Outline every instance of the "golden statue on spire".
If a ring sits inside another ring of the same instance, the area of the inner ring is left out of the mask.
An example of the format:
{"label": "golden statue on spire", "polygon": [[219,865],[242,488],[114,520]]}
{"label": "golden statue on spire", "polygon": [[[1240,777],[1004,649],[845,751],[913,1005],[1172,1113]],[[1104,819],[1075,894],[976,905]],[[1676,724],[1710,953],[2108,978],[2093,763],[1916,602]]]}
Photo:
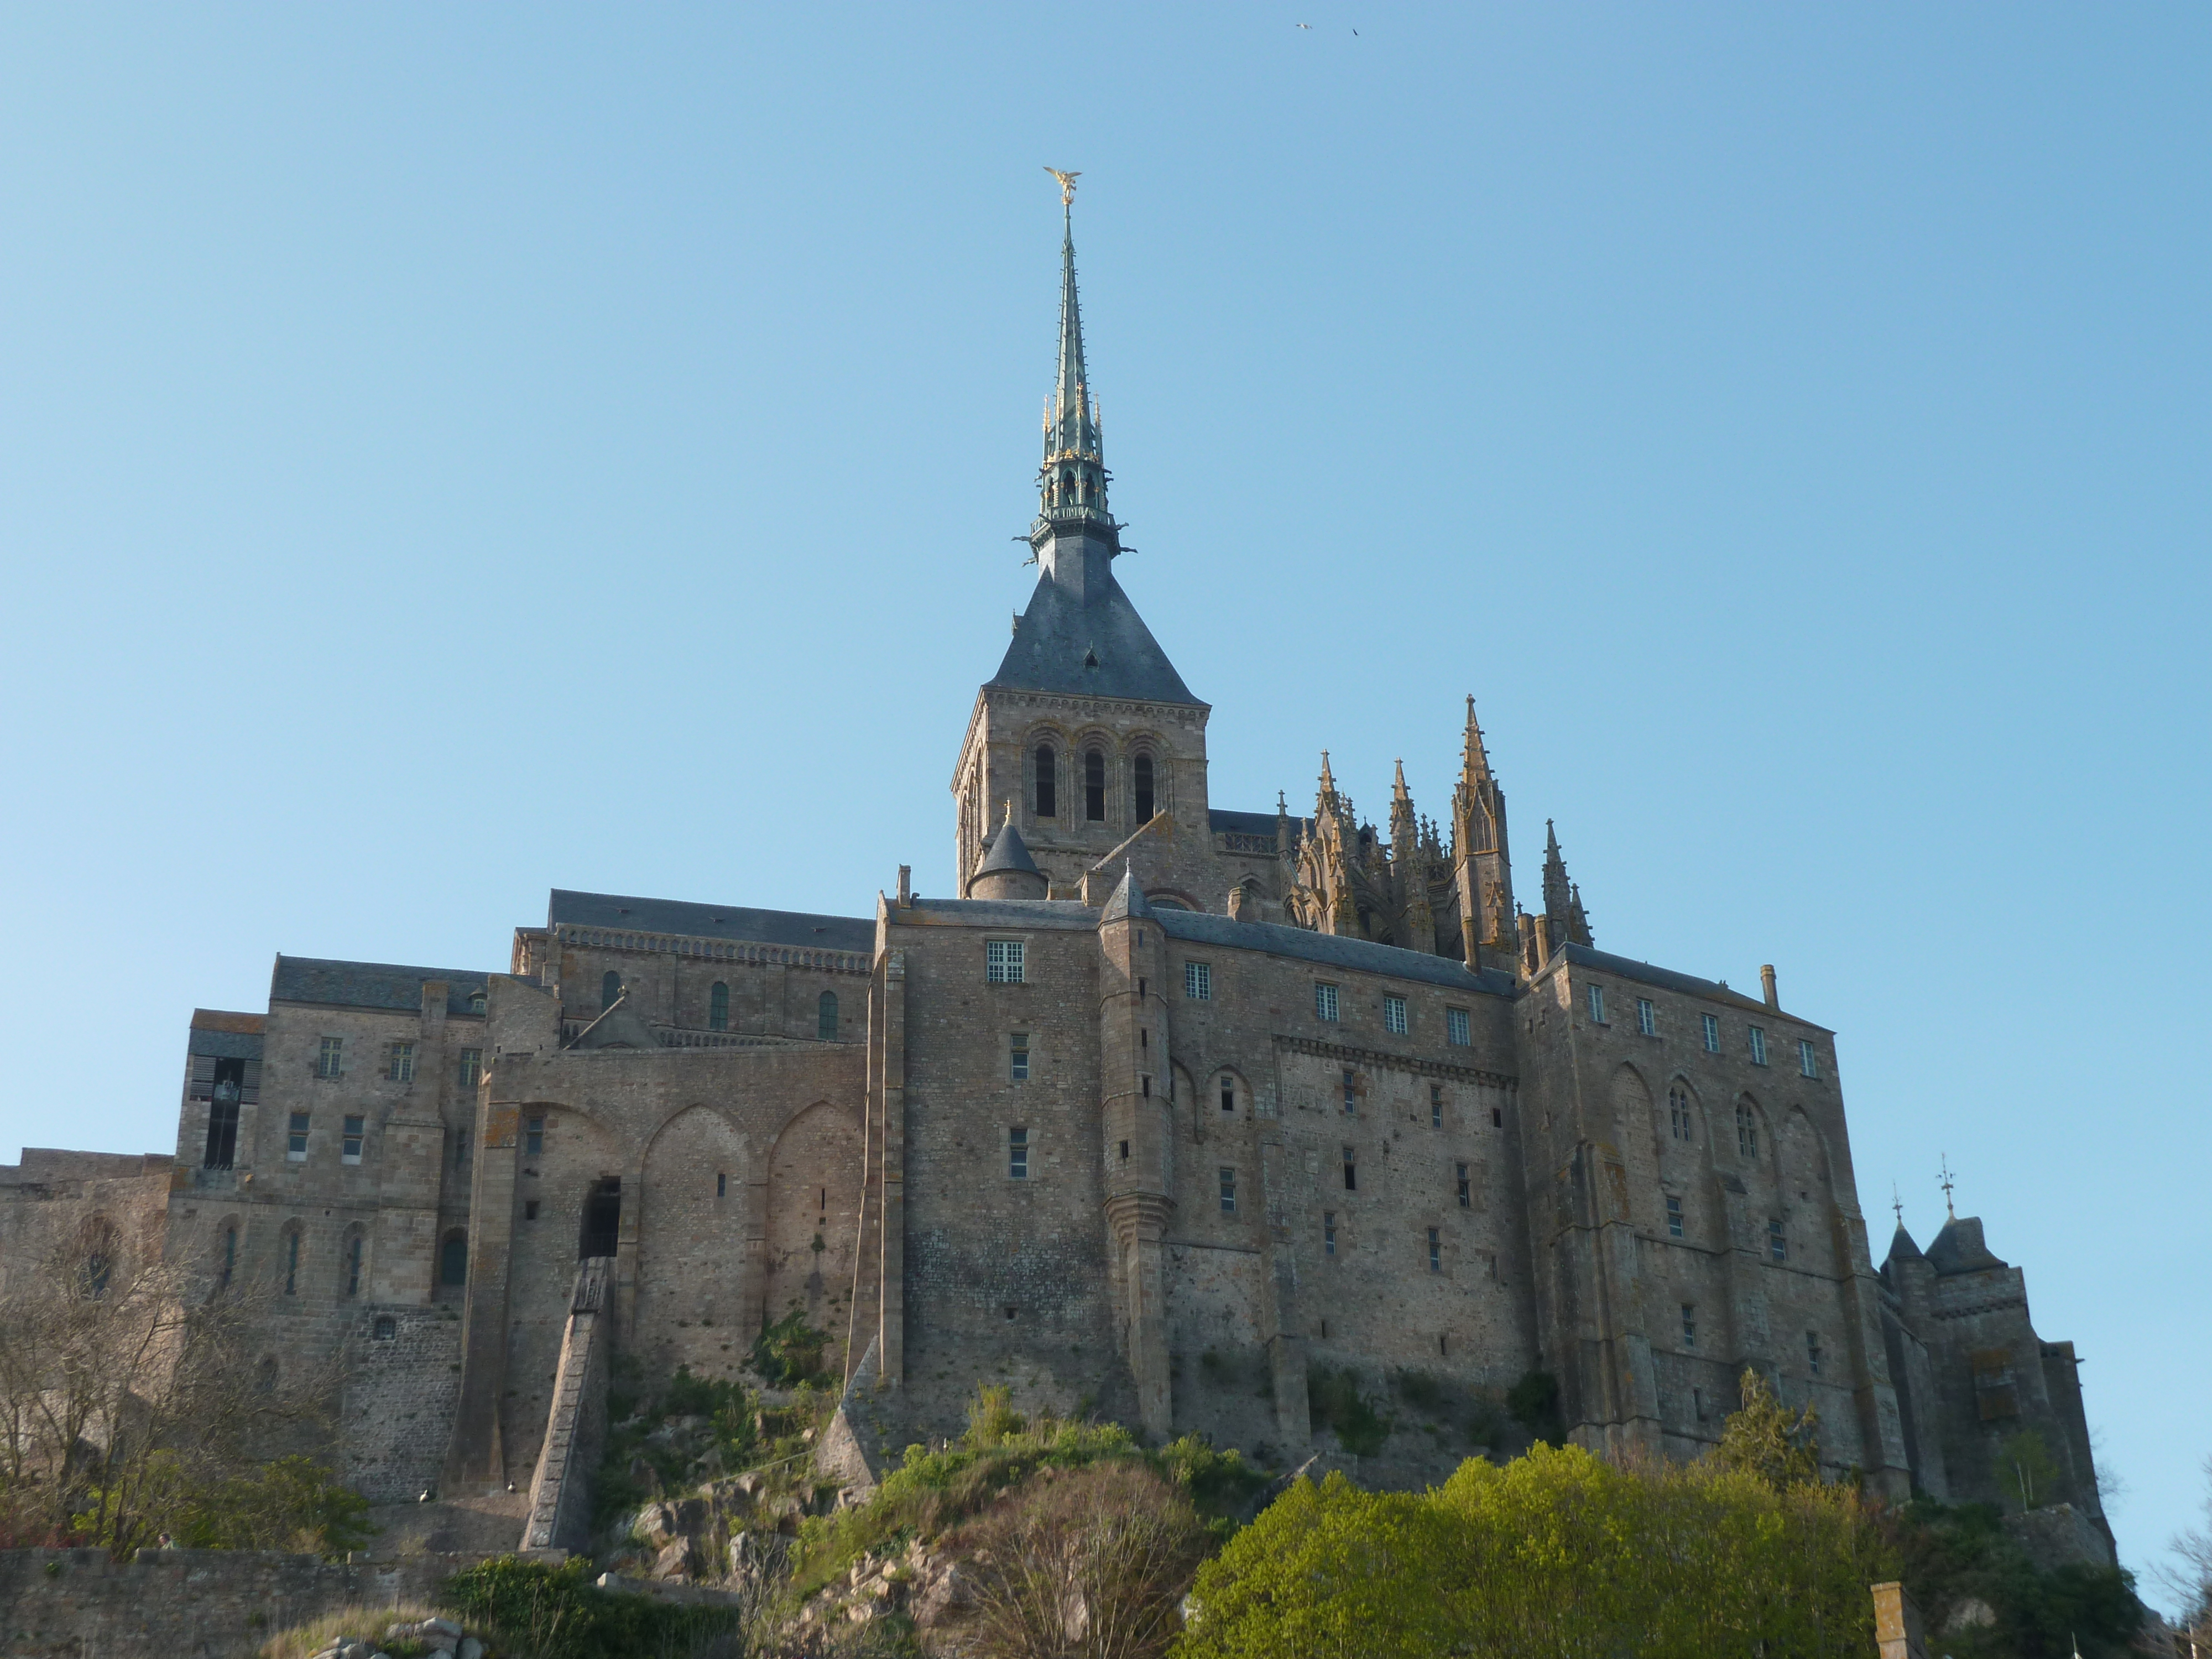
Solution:
{"label": "golden statue on spire", "polygon": [[1054,176],[1061,187],[1063,205],[1067,206],[1072,204],[1073,197],[1076,188],[1075,181],[1080,175],[1079,172],[1066,172],[1047,166],[1043,169]]}

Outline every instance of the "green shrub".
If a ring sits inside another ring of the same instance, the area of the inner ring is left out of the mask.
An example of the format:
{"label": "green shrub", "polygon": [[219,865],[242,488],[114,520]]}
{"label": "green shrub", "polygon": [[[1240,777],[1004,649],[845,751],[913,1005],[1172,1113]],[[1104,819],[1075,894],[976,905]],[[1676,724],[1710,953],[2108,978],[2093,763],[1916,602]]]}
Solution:
{"label": "green shrub", "polygon": [[1508,1411],[1539,1443],[1554,1446],[1565,1445],[1565,1435],[1556,1379],[1545,1371],[1533,1370],[1524,1374],[1509,1390],[1505,1401]]}
{"label": "green shrub", "polygon": [[471,1631],[483,1630],[497,1645],[538,1659],[605,1659],[684,1655],[736,1627],[738,1615],[730,1608],[672,1604],[648,1596],[600,1589],[590,1581],[595,1570],[580,1557],[556,1568],[508,1556],[493,1559],[454,1576],[443,1585],[439,1600],[454,1610]]}
{"label": "green shrub", "polygon": [[1309,1370],[1309,1407],[1312,1425],[1334,1431],[1342,1449],[1352,1455],[1370,1456],[1380,1452],[1393,1426],[1360,1393],[1356,1376],[1349,1370],[1316,1365]]}
{"label": "green shrub", "polygon": [[794,1388],[804,1385],[825,1386],[838,1382],[824,1367],[828,1336],[807,1324],[803,1310],[793,1309],[781,1319],[765,1327],[750,1354],[752,1369],[772,1388]]}

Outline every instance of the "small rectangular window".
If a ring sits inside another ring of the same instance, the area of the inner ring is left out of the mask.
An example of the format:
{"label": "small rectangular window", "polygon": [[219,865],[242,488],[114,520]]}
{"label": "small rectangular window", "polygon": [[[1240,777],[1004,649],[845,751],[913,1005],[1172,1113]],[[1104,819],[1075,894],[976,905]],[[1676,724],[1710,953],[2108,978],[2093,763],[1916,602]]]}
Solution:
{"label": "small rectangular window", "polygon": [[1030,1077],[1029,1033],[1017,1032],[1010,1035],[1009,1076],[1012,1082],[1025,1082]]}
{"label": "small rectangular window", "polygon": [[1025,1180],[1029,1173],[1030,1151],[1028,1129],[1024,1127],[1014,1127],[1008,1130],[1008,1164],[1010,1179]]}
{"label": "small rectangular window", "polygon": [[1347,1191],[1357,1190],[1355,1148],[1348,1145],[1342,1147],[1342,1161],[1344,1188]]}
{"label": "small rectangular window", "polygon": [[1335,1213],[1325,1212],[1323,1218],[1323,1246],[1325,1256],[1333,1257],[1337,1254],[1337,1220]]}
{"label": "small rectangular window", "polygon": [[545,1119],[542,1116],[534,1116],[526,1121],[525,1152],[527,1156],[539,1156],[544,1152]]}
{"label": "small rectangular window", "polygon": [[1808,1370],[1810,1375],[1816,1377],[1821,1374],[1822,1350],[1817,1332],[1808,1330],[1806,1334],[1806,1343]]}
{"label": "small rectangular window", "polygon": [[1390,1035],[1407,1035],[1409,1024],[1407,999],[1387,994],[1383,1000],[1385,1028]]}
{"label": "small rectangular window", "polygon": [[341,1075],[343,1052],[343,1038],[335,1036],[321,1037],[316,1072],[317,1078],[335,1079]]}
{"label": "small rectangular window", "polygon": [[1440,1129],[1443,1126],[1443,1086],[1438,1084],[1431,1084],[1430,1088],[1430,1099],[1431,1127]]}
{"label": "small rectangular window", "polygon": [[1223,1165],[1218,1170],[1218,1188],[1220,1208],[1223,1214],[1235,1214],[1237,1206],[1235,1170]]}
{"label": "small rectangular window", "polygon": [[716,1177],[716,1195],[718,1199],[726,1197],[727,1187],[727,1178],[726,1172],[718,1172]]}
{"label": "small rectangular window", "polygon": [[1220,1109],[1224,1113],[1233,1114],[1236,1109],[1236,1097],[1234,1079],[1227,1074],[1224,1074],[1219,1082],[1219,1094]]}
{"label": "small rectangular window", "polygon": [[1708,1013],[1701,1016],[1703,1046],[1706,1052],[1718,1054],[1721,1050],[1720,1024],[1717,1016]]}
{"label": "small rectangular window", "polygon": [[1432,1273],[1441,1273],[1441,1243],[1440,1229],[1430,1226],[1427,1230],[1427,1247],[1429,1271]]}
{"label": "small rectangular window", "polygon": [[1657,1036],[1656,1006],[1650,999],[1638,998],[1637,1001],[1638,1027],[1639,1034],[1647,1036]]}
{"label": "small rectangular window", "polygon": [[526,1221],[533,1221],[539,1218],[540,1200],[526,1200],[524,1208],[525,1212],[524,1218]]}
{"label": "small rectangular window", "polygon": [[1471,1180],[1469,1165],[1465,1161],[1455,1164],[1456,1192],[1459,1206],[1464,1209],[1472,1207]]}
{"label": "small rectangular window", "polygon": [[1018,940],[992,940],[987,942],[987,981],[993,983],[1023,983],[1025,979],[1024,942]]}
{"label": "small rectangular window", "polygon": [[1802,1040],[1798,1043],[1802,1074],[1804,1078],[1817,1079],[1820,1075],[1818,1054],[1813,1042]]}
{"label": "small rectangular window", "polygon": [[289,1118],[287,1158],[289,1161],[305,1161],[307,1154],[310,1121],[310,1114],[304,1112],[291,1112]]}
{"label": "small rectangular window", "polygon": [[1748,1028],[1750,1057],[1753,1065],[1763,1066],[1767,1064],[1765,1035],[1762,1029],[1755,1025]]}
{"label": "small rectangular window", "polygon": [[1346,1068],[1341,1072],[1342,1091],[1342,1109],[1345,1115],[1357,1115],[1357,1074],[1352,1069]]}
{"label": "small rectangular window", "polygon": [[413,1081],[416,1045],[411,1042],[395,1042],[391,1046],[387,1080],[409,1085]]}
{"label": "small rectangular window", "polygon": [[1492,1109],[1492,1115],[1493,1127],[1503,1128],[1503,1120],[1502,1107],[1494,1106]]}
{"label": "small rectangular window", "polygon": [[365,1116],[349,1115],[342,1119],[342,1163],[358,1165],[362,1161],[365,1132]]}
{"label": "small rectangular window", "polygon": [[1130,1144],[1128,1140],[1123,1139],[1119,1142],[1119,1154],[1121,1161],[1127,1162],[1130,1159]]}
{"label": "small rectangular window", "polygon": [[1604,988],[1592,983],[1587,988],[1587,1000],[1589,1018],[1592,1023],[1601,1024],[1607,1024]]}
{"label": "small rectangular window", "polygon": [[1186,962],[1184,965],[1185,995],[1188,1000],[1206,1000],[1211,999],[1211,964],[1201,962]]}
{"label": "small rectangular window", "polygon": [[1335,1023],[1339,1018],[1338,988],[1334,984],[1316,983],[1315,987],[1315,1007],[1316,1018],[1324,1022]]}
{"label": "small rectangular window", "polygon": [[1668,1233],[1670,1237],[1680,1238],[1685,1237],[1682,1203],[1680,1196],[1670,1194],[1665,1197],[1665,1206]]}
{"label": "small rectangular window", "polygon": [[1787,1243],[1783,1221],[1778,1218],[1770,1218],[1767,1231],[1771,1258],[1777,1262],[1787,1261],[1788,1257]]}
{"label": "small rectangular window", "polygon": [[471,1048],[459,1050],[457,1068],[457,1084],[462,1088],[474,1088],[480,1083],[483,1073],[481,1048]]}
{"label": "small rectangular window", "polygon": [[1683,1346],[1686,1349],[1694,1349],[1696,1346],[1696,1330],[1695,1310],[1693,1304],[1683,1304],[1680,1308]]}
{"label": "small rectangular window", "polygon": [[1448,1008],[1446,1012],[1448,1042],[1453,1046],[1471,1046],[1471,1025],[1469,1011],[1461,1008]]}

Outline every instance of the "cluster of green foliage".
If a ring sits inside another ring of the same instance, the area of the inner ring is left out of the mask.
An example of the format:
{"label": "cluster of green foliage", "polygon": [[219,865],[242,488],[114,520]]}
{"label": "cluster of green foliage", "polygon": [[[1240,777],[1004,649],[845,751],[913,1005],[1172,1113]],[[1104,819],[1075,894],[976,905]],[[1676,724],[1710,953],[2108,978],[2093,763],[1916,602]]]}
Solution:
{"label": "cluster of green foliage", "polygon": [[1565,1433],[1556,1378],[1546,1372],[1533,1370],[1524,1374],[1508,1391],[1505,1404],[1510,1414],[1538,1443],[1556,1447],[1565,1444]]}
{"label": "cluster of green foliage", "polygon": [[[647,1387],[634,1358],[618,1357],[608,1397],[608,1432],[592,1488],[594,1529],[605,1528],[617,1516],[656,1498],[690,1488],[707,1480],[771,1465],[802,1466],[811,1449],[807,1431],[817,1429],[835,1403],[835,1395],[802,1380],[780,1405],[738,1381],[700,1377],[682,1365],[656,1386]],[[670,1432],[672,1425],[688,1419],[694,1425],[683,1433]],[[798,1341],[787,1330],[782,1340]]]}
{"label": "cluster of green foliage", "polygon": [[443,1586],[440,1598],[471,1630],[489,1632],[495,1647],[542,1659],[602,1659],[615,1655],[659,1659],[659,1656],[685,1656],[733,1628],[738,1616],[728,1607],[674,1604],[646,1595],[600,1589],[591,1581],[596,1570],[580,1557],[556,1567],[507,1556],[490,1559],[456,1575]]}
{"label": "cluster of green foliage", "polygon": [[119,1550],[134,1537],[164,1533],[179,1547],[299,1550],[336,1558],[366,1544],[376,1530],[368,1519],[368,1502],[309,1457],[295,1455],[214,1476],[189,1469],[173,1452],[157,1451],[149,1455],[135,1486],[136,1513],[125,1528],[123,1507],[100,1486],[87,1490],[88,1508],[71,1517],[75,1529],[86,1541]]}
{"label": "cluster of green foliage", "polygon": [[1121,1425],[1043,1419],[1032,1425],[1012,1408],[1004,1387],[983,1387],[969,1405],[969,1426],[960,1440],[935,1451],[917,1444],[907,1449],[900,1467],[888,1474],[867,1502],[804,1522],[793,1554],[793,1594],[802,1601],[868,1553],[883,1551],[906,1537],[934,1538],[981,1511],[1042,1471],[1069,1472],[1117,1462],[1149,1466],[1184,1497],[1217,1536],[1224,1536],[1270,1482],[1268,1475],[1247,1463],[1236,1449],[1217,1450],[1199,1437],[1188,1437],[1157,1451],[1146,1452]]}
{"label": "cluster of green foliage", "polygon": [[2069,1564],[2043,1571],[2005,1530],[1996,1508],[1985,1504],[1950,1507],[1920,1498],[1884,1520],[1901,1563],[1903,1580],[1925,1613],[1941,1619],[1971,1598],[1983,1602],[1994,1614],[1994,1624],[1947,1629],[1942,1645],[1954,1659],[2064,1659],[2078,1648],[2084,1659],[2127,1653],[2146,1616],[2129,1575],[2120,1570]]}
{"label": "cluster of green foliage", "polygon": [[1501,1468],[1471,1458],[1443,1487],[1420,1494],[1362,1492],[1335,1474],[1319,1487],[1299,1481],[1200,1572],[1193,1594],[1194,1618],[1177,1652],[1191,1659],[1296,1653],[1425,1656],[1442,1652],[1497,1652],[1534,1656],[1632,1652],[1658,1659],[1729,1651],[1859,1658],[1873,1643],[1868,1584],[1889,1571],[1889,1551],[1850,1487],[1802,1485],[1778,1491],[1748,1472],[1709,1462],[1618,1468],[1579,1449],[1540,1447]]}
{"label": "cluster of green foliage", "polygon": [[840,1380],[826,1370],[824,1363],[828,1345],[827,1335],[807,1324],[803,1310],[793,1309],[780,1319],[766,1326],[752,1347],[750,1362],[753,1370],[769,1387],[781,1389],[808,1387],[821,1389],[834,1386]]}
{"label": "cluster of green foliage", "polygon": [[355,1606],[341,1608],[278,1632],[258,1649],[256,1659],[309,1659],[349,1640],[364,1643],[370,1650],[384,1652],[390,1659],[426,1659],[434,1650],[428,1639],[407,1637],[386,1642],[384,1634],[396,1624],[417,1624],[435,1615],[433,1610],[421,1606],[394,1604],[380,1607]]}
{"label": "cluster of green foliage", "polygon": [[1316,1364],[1308,1370],[1309,1418],[1314,1428],[1333,1430],[1344,1451],[1356,1456],[1371,1456],[1380,1452],[1393,1426],[1393,1420],[1378,1412],[1360,1391],[1356,1376],[1349,1370]]}

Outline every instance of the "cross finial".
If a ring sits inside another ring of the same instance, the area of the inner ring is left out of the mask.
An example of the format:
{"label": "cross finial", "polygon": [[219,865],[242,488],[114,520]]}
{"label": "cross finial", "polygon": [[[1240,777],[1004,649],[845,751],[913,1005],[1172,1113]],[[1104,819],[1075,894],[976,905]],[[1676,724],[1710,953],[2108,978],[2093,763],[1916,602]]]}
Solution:
{"label": "cross finial", "polygon": [[1953,1192],[1955,1176],[1948,1166],[1948,1155],[1944,1154],[1939,1170],[1939,1184],[1946,1194],[1947,1216],[1955,1221],[1955,1211],[1953,1202]]}
{"label": "cross finial", "polygon": [[1047,166],[1044,169],[1053,175],[1060,185],[1064,207],[1070,206],[1076,187],[1075,181],[1080,175],[1079,172],[1067,172]]}
{"label": "cross finial", "polygon": [[1896,1183],[1893,1182],[1893,1207],[1897,1221],[1897,1224],[1901,1230],[1902,1224],[1902,1208],[1901,1199]]}

